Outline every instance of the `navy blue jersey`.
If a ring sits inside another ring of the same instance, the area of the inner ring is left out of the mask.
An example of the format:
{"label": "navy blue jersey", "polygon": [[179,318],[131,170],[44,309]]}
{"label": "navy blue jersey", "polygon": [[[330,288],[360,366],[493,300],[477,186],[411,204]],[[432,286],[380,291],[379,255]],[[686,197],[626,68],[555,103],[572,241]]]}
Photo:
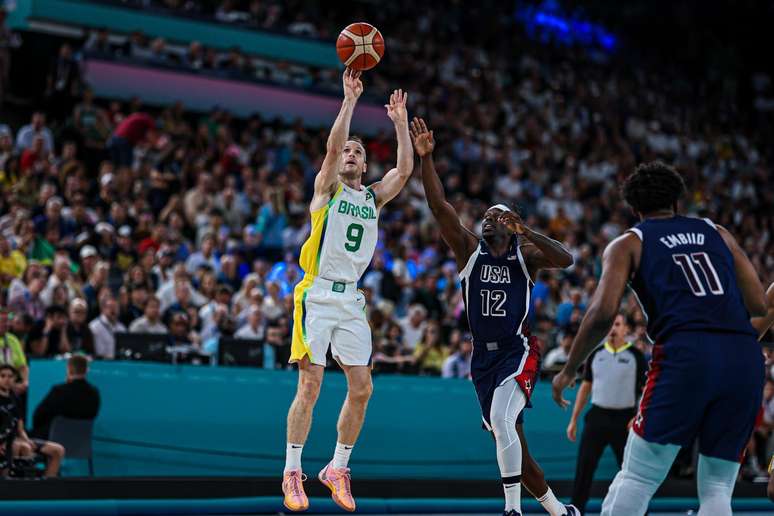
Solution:
{"label": "navy blue jersey", "polygon": [[713,223],[707,219],[701,219],[677,216],[666,219],[647,219],[630,230],[642,240],[642,251],[639,267],[630,283],[638,297],[648,319],[648,335],[656,342],[662,341],[671,334],[678,331],[710,331],[755,334],[737,282],[733,256]]}
{"label": "navy blue jersey", "polygon": [[512,338],[516,335],[523,336],[523,325],[529,309],[529,302],[532,283],[515,235],[514,234],[505,254],[499,257],[493,256],[484,240],[480,240],[475,252],[471,255],[465,267],[460,273],[460,277],[466,310],[473,339],[478,342],[495,341]]}

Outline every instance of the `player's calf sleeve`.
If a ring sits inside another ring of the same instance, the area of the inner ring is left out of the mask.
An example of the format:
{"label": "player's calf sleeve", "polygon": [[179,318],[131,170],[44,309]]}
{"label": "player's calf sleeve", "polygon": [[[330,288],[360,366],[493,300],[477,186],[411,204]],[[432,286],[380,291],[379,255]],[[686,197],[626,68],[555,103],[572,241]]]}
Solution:
{"label": "player's calf sleeve", "polygon": [[698,516],[728,516],[732,515],[731,504],[731,498],[740,467],[740,463],[700,455],[698,462],[697,482],[700,505]]}
{"label": "player's calf sleeve", "polygon": [[502,479],[506,504],[505,511],[514,510],[520,511],[520,502],[522,459],[521,443],[515,427],[516,418],[526,403],[526,398],[515,380],[511,380],[504,385],[497,388],[494,393],[490,414],[490,419],[496,443],[498,464]]}
{"label": "player's calf sleeve", "polygon": [[646,511],[651,498],[666,476],[680,448],[675,445],[665,445],[647,442],[636,434],[630,431],[625,450],[622,468],[614,479],[602,504],[601,516],[642,516]]}
{"label": "player's calf sleeve", "polygon": [[521,444],[515,426],[516,418],[526,404],[526,398],[515,380],[511,380],[495,390],[490,411],[490,419],[496,443],[498,461],[502,478],[521,474],[522,468],[522,461]]}

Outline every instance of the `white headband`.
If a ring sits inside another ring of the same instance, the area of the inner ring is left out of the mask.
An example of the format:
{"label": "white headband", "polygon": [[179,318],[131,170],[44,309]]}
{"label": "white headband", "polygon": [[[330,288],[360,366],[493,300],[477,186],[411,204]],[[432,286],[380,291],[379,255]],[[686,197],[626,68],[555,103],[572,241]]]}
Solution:
{"label": "white headband", "polygon": [[511,212],[512,210],[507,206],[503,204],[497,204],[492,206],[486,211],[493,209],[498,209],[505,212]]}

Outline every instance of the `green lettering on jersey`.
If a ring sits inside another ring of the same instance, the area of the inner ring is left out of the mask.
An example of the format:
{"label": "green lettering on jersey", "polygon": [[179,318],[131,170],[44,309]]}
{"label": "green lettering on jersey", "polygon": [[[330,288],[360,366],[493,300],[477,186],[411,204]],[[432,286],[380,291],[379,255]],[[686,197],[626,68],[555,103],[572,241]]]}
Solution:
{"label": "green lettering on jersey", "polygon": [[355,205],[344,200],[340,200],[337,210],[338,213],[347,214],[354,217],[369,220],[375,220],[377,217],[374,209],[369,206],[361,206]]}

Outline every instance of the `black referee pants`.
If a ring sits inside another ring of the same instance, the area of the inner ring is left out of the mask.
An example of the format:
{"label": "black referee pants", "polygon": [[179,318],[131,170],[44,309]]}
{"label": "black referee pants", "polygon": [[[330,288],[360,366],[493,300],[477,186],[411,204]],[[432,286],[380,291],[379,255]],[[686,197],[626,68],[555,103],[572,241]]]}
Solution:
{"label": "black referee pants", "polygon": [[627,409],[607,409],[593,405],[584,418],[584,425],[577,458],[575,478],[571,502],[584,514],[590,494],[594,474],[606,446],[611,445],[620,469],[622,463],[624,450],[628,434],[628,423],[635,414],[635,408]]}

